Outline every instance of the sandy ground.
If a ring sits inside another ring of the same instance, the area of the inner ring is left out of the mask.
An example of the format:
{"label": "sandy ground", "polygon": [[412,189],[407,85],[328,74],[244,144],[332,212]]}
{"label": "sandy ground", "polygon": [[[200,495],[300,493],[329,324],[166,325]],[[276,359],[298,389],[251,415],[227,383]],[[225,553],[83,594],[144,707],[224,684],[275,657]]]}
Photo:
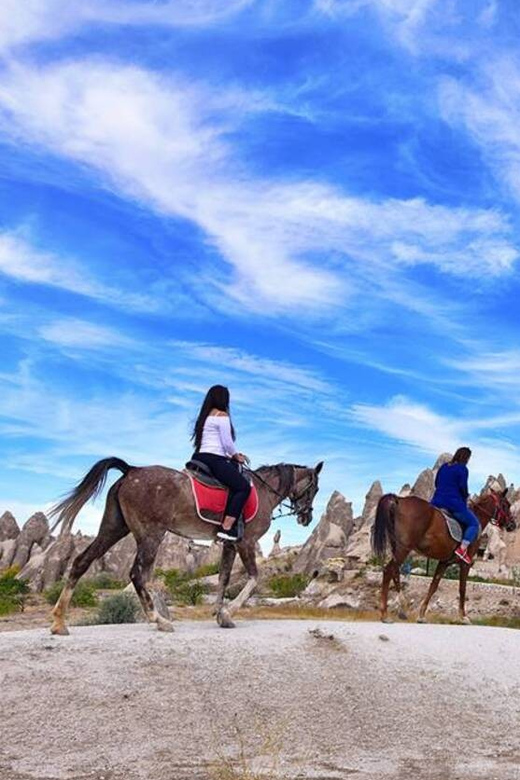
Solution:
{"label": "sandy ground", "polygon": [[[465,626],[263,620],[240,622],[234,631],[219,630],[213,622],[177,622],[175,634],[160,634],[147,624],[74,628],[70,637],[51,637],[45,629],[0,634],[0,777],[5,780],[223,780],[254,777],[244,771],[265,773],[269,778],[354,778],[358,780],[520,780],[520,634],[515,630]],[[237,758],[236,775],[225,769],[229,758]],[[318,625],[324,637],[309,633]]]}

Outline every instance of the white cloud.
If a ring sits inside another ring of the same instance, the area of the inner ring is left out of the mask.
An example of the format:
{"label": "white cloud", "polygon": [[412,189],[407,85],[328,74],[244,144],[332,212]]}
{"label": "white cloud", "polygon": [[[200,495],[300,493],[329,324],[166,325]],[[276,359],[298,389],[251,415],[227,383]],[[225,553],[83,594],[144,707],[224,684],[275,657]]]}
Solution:
{"label": "white cloud", "polygon": [[64,318],[41,326],[38,331],[38,335],[43,339],[60,347],[74,347],[89,350],[93,349],[134,346],[135,342],[113,329],[90,322],[73,318]]}
{"label": "white cloud", "polygon": [[517,200],[520,199],[520,62],[512,56],[508,56],[484,63],[476,78],[470,83],[452,78],[442,80],[439,90],[439,99],[441,111],[445,120],[455,126],[465,128],[499,178],[506,184]]}
{"label": "white cloud", "polygon": [[74,260],[37,249],[26,236],[24,231],[0,231],[0,273],[17,281],[56,287],[94,299],[109,305],[137,311],[156,311],[160,304],[152,297],[107,286],[93,279]]}
{"label": "white cloud", "polygon": [[470,446],[473,451],[471,469],[475,476],[482,480],[490,474],[504,473],[512,480],[516,478],[520,465],[520,449],[505,438],[482,437],[478,431],[491,428],[497,430],[511,422],[511,418],[489,416],[486,422],[482,417],[475,419],[457,418],[439,414],[423,404],[417,403],[403,396],[397,396],[384,405],[355,404],[351,408],[352,417],[358,424],[383,434],[387,437],[429,454],[434,457],[444,451],[452,452],[460,446]]}
{"label": "white cloud", "polygon": [[95,169],[108,187],[148,205],[157,212],[192,220],[203,230],[233,270],[231,280],[213,269],[201,270],[197,282],[203,294],[223,307],[222,297],[234,299],[241,307],[264,314],[321,310],[344,304],[368,278],[373,284],[389,270],[421,263],[435,264],[444,272],[467,276],[468,269],[494,275],[509,271],[518,254],[508,241],[511,229],[507,220],[497,211],[436,206],[419,199],[377,201],[348,197],[331,186],[307,180],[289,184],[249,177],[235,156],[226,131],[235,128],[248,109],[241,95],[236,105],[231,94],[216,97],[213,90],[171,77],[167,79],[135,67],[93,60],[36,68],[16,66],[5,72],[0,88],[0,120],[5,134]]}
{"label": "white cloud", "polygon": [[192,342],[174,342],[175,347],[182,350],[187,357],[200,361],[206,364],[215,364],[226,369],[242,373],[269,383],[273,381],[287,385],[292,386],[299,391],[305,390],[309,392],[327,394],[331,393],[331,385],[320,377],[316,371],[299,367],[294,364],[259,357],[237,349],[232,348]]}
{"label": "white cloud", "polygon": [[82,0],[78,2],[62,0],[3,0],[0,6],[0,52],[37,41],[56,39],[75,34],[79,29],[89,25],[112,24],[126,27],[152,25],[179,27],[190,26],[201,26],[213,24],[236,14],[251,4],[252,0],[228,0],[224,3],[219,0],[174,0],[158,3],[151,0],[136,2],[128,2],[121,0]]}

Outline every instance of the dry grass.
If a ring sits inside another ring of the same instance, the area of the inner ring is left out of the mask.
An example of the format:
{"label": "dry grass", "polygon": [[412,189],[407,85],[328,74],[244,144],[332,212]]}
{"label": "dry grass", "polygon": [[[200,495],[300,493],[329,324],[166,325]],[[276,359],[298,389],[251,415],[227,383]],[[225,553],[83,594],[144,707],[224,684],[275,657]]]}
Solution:
{"label": "dry grass", "polygon": [[248,734],[260,735],[261,743],[253,750],[247,747],[245,735],[236,715],[233,721],[233,741],[236,748],[232,756],[224,753],[219,746],[215,750],[217,757],[209,768],[211,780],[279,780],[280,776],[278,771],[282,752],[284,728],[273,728],[272,724],[268,727],[262,723],[257,723],[247,729]]}
{"label": "dry grass", "polygon": [[[324,620],[349,622],[356,621],[379,621],[379,612],[372,610],[356,610],[345,608],[326,609],[305,605],[274,605],[272,606],[246,606],[237,613],[237,618],[265,620]],[[209,605],[204,605],[199,607],[175,608],[175,617],[182,619],[197,620],[213,619],[213,607]]]}

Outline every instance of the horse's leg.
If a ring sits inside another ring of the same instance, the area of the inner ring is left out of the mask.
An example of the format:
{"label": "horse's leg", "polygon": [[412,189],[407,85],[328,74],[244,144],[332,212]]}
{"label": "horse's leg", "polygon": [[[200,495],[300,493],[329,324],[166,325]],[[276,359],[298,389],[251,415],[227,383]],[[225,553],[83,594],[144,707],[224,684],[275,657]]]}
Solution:
{"label": "horse's leg", "polygon": [[393,580],[400,593],[399,565],[393,557],[383,570],[383,578],[381,590],[381,600],[380,604],[381,612],[381,621],[387,623],[391,623],[392,619],[388,615],[388,597],[390,582]]}
{"label": "horse's leg", "polygon": [[227,605],[227,608],[222,607],[220,613],[222,622],[219,621],[222,627],[234,627],[231,618],[247,601],[255,590],[257,584],[258,574],[256,561],[255,544],[255,540],[250,540],[237,546],[239,554],[248,575],[248,579],[245,585],[236,598]]}
{"label": "horse's leg", "polygon": [[459,619],[462,624],[471,624],[471,620],[467,615],[465,610],[466,590],[467,579],[469,574],[470,567],[461,562],[460,566],[459,587]]}
{"label": "horse's leg", "polygon": [[225,591],[229,583],[230,578],[237,551],[235,544],[225,542],[223,548],[221,558],[217,598],[215,605],[215,612],[218,624],[222,627],[229,628],[235,627],[233,623],[228,615],[222,613],[226,611],[223,608]]}
{"label": "horse's leg", "polygon": [[100,558],[115,544],[129,533],[128,529],[117,500],[117,491],[113,487],[109,492],[101,524],[97,536],[89,546],[79,555],[75,559],[73,563],[65,585],[56,604],[52,611],[53,621],[50,633],[60,635],[68,635],[69,633],[65,620],[75,586],[79,580],[88,569],[92,562]]}
{"label": "horse's leg", "polygon": [[381,621],[384,622],[389,622],[387,606],[388,604],[388,594],[391,578],[392,580],[392,575],[393,559],[383,568],[383,577],[381,589],[380,601]]}
{"label": "horse's leg", "polygon": [[146,585],[150,577],[157,553],[162,540],[166,532],[162,530],[160,532],[137,541],[137,554],[131,570],[130,577],[140,601],[148,621],[153,622],[157,624],[158,630],[168,632],[173,632],[173,623],[169,620],[161,616],[155,608],[152,596],[146,587]]}
{"label": "horse's leg", "polygon": [[394,571],[393,579],[396,590],[398,594],[399,602],[399,610],[398,615],[401,620],[408,620],[407,609],[407,604],[405,596],[401,588],[400,575],[400,566],[396,561],[396,565]]}
{"label": "horse's leg", "polygon": [[430,601],[436,591],[443,576],[449,564],[449,561],[439,561],[438,563],[427,594],[420,606],[419,614],[416,622],[422,623],[426,622],[425,614]]}

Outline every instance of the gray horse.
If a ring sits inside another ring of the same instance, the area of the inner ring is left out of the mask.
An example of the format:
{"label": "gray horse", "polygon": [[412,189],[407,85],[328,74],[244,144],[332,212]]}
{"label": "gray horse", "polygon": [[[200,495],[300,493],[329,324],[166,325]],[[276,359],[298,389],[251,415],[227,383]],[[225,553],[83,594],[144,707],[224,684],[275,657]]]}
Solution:
{"label": "gray horse", "polygon": [[[110,489],[98,534],[91,544],[74,561],[66,583],[53,610],[52,634],[67,635],[66,615],[76,584],[93,562],[102,556],[131,531],[137,541],[137,553],[130,575],[148,621],[156,623],[159,630],[173,631],[173,623],[157,613],[151,595],[146,586],[152,572],[158,549],[167,531],[192,539],[215,539],[217,527],[201,520],[196,512],[189,476],[180,471],[160,466],[134,467],[114,457],[101,460],[95,464],[81,482],[52,512],[58,517],[55,527],[62,523],[61,534],[69,532],[81,508],[102,489],[110,469],[119,469],[123,474]],[[250,472],[258,492],[259,506],[255,519],[247,525],[242,541],[237,544],[227,542],[223,544],[216,609],[217,622],[224,628],[233,628],[232,615],[244,605],[253,592],[257,582],[256,543],[269,529],[274,508],[287,499],[291,515],[295,514],[300,524],[307,527],[312,519],[312,504],[318,489],[318,478],[323,462],[314,468],[285,464],[266,466]],[[249,576],[245,586],[235,599],[225,606],[224,597],[237,551]]]}

